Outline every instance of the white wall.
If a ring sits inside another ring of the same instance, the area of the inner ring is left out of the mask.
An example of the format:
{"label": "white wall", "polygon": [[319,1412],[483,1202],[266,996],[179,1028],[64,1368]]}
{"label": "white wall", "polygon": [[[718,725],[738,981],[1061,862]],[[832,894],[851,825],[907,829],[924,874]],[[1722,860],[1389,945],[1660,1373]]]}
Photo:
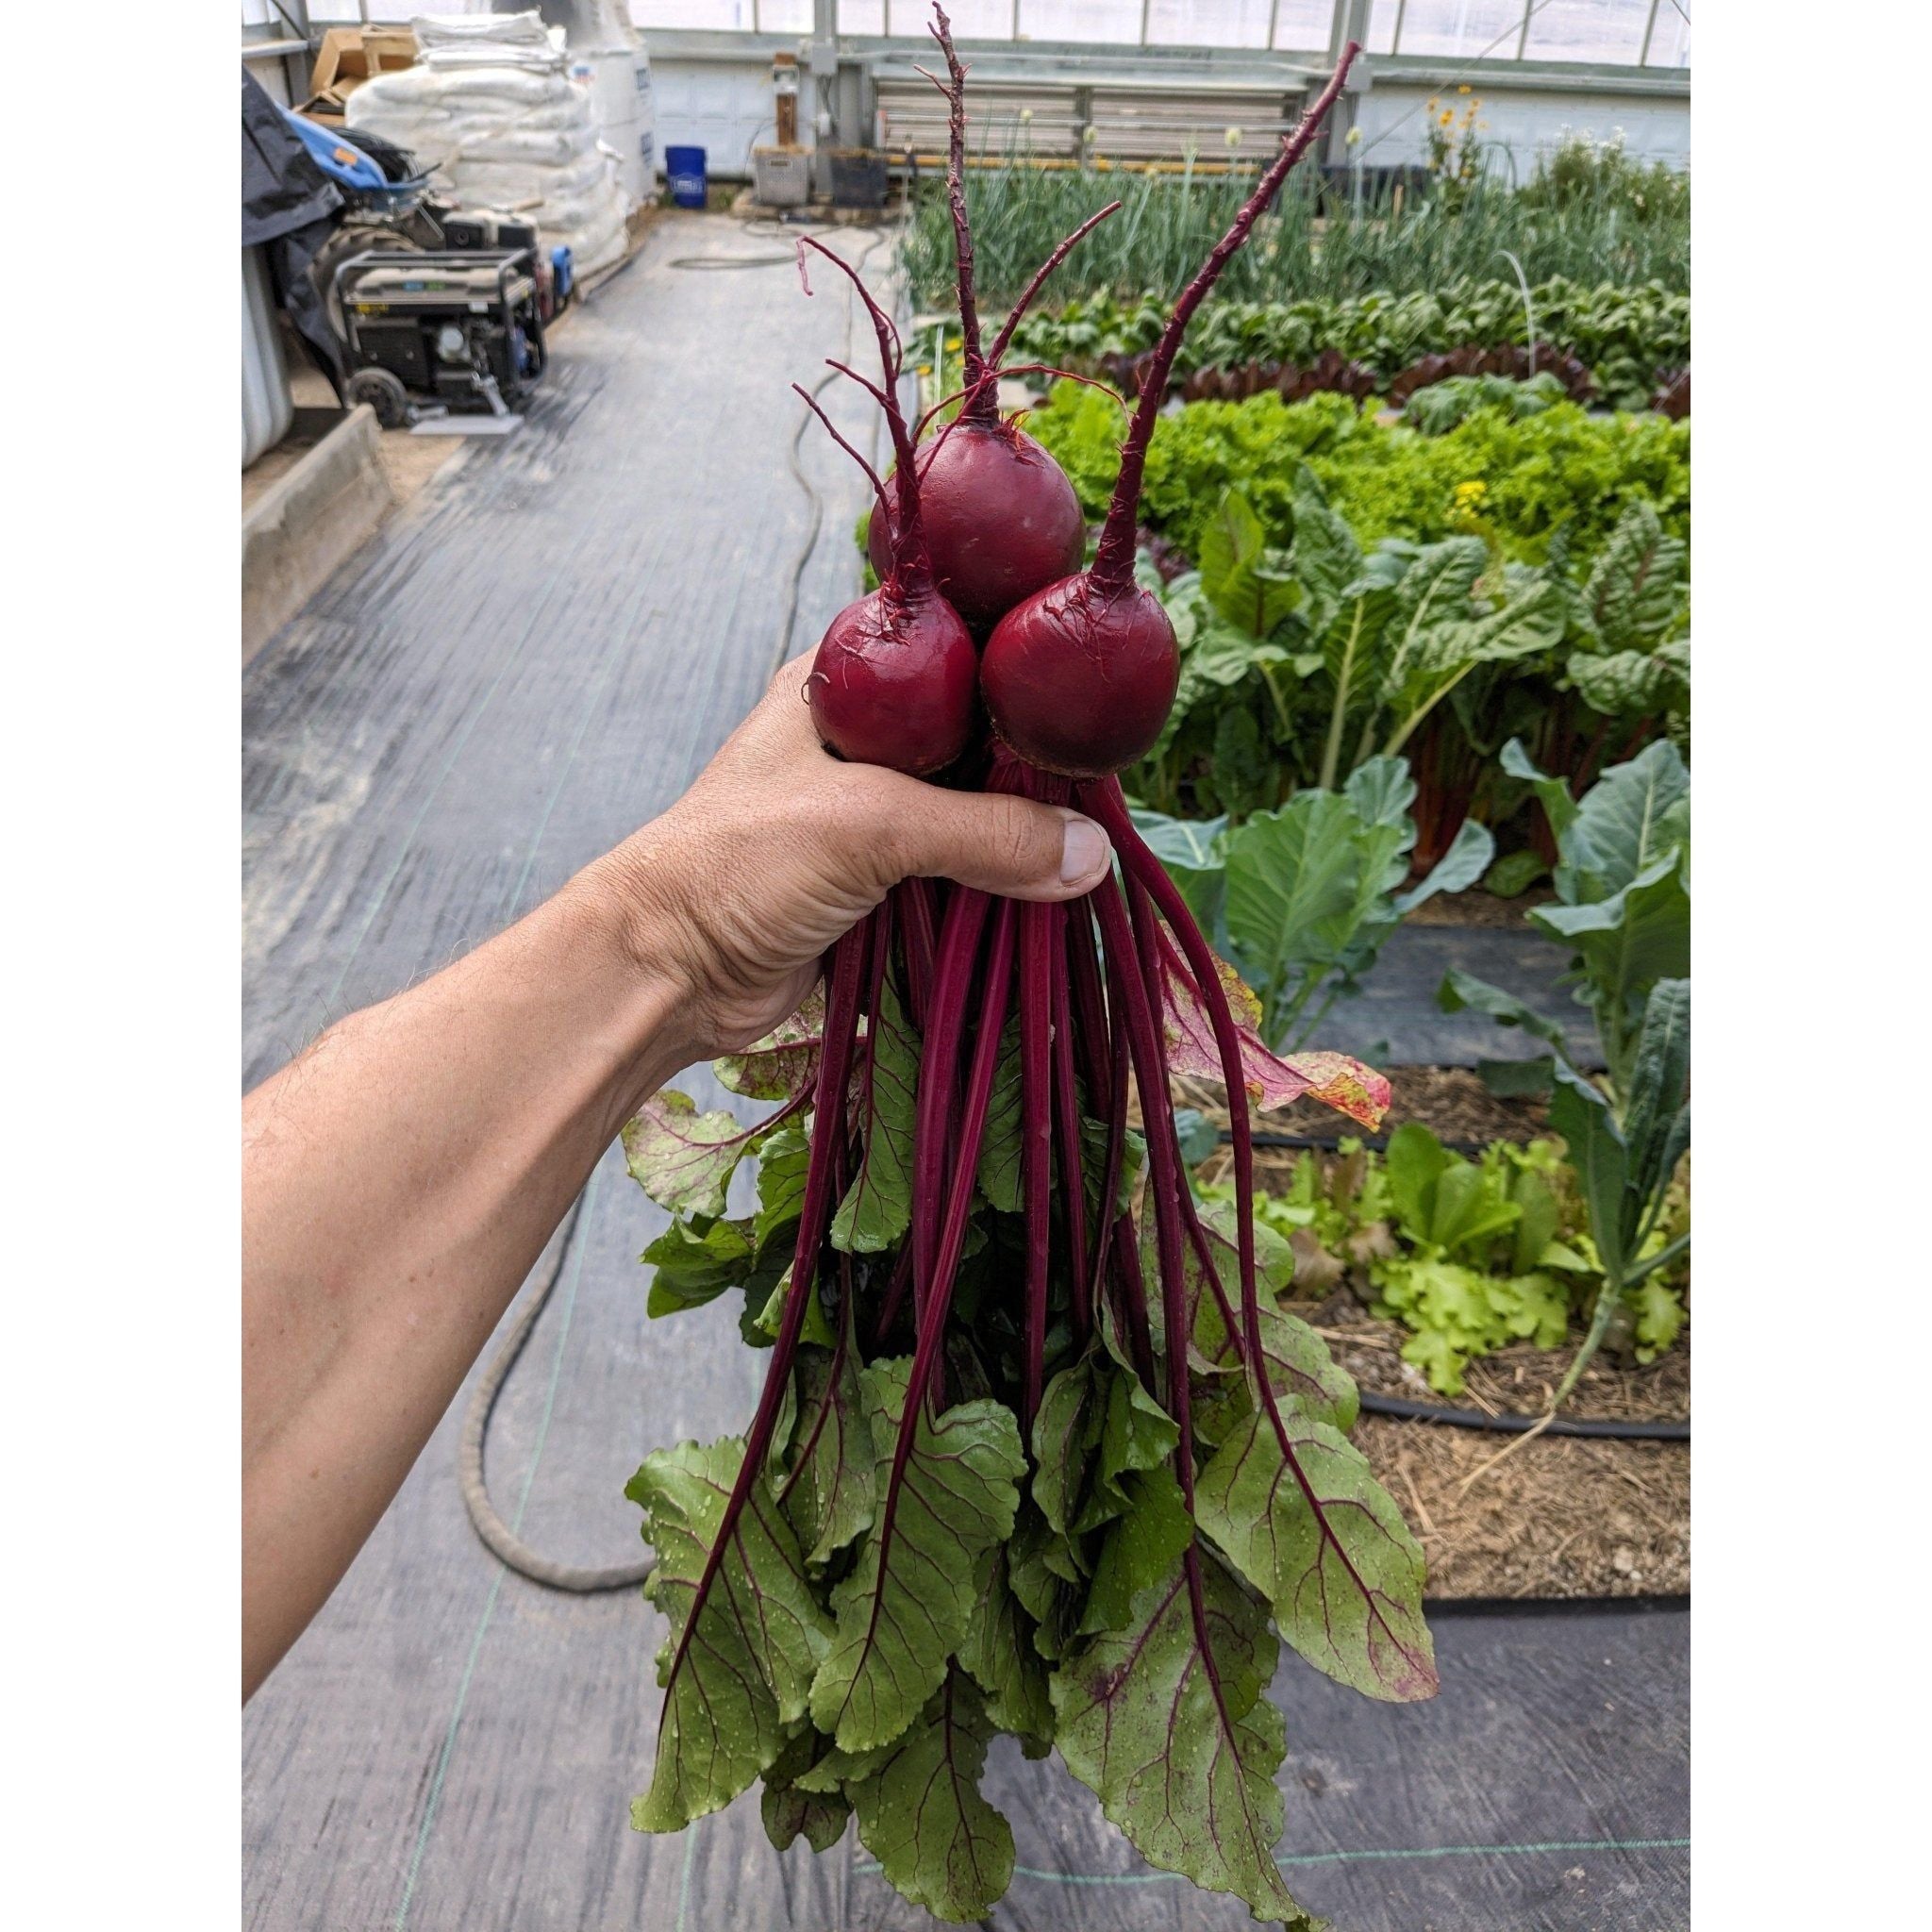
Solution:
{"label": "white wall", "polygon": [[[1539,154],[1550,151],[1571,133],[1587,133],[1603,141],[1621,128],[1627,151],[1637,159],[1661,160],[1680,170],[1690,164],[1690,103],[1683,99],[1553,92],[1497,92],[1483,96],[1481,118],[1489,124],[1480,138],[1513,154],[1519,180],[1529,177]],[[1419,164],[1426,160],[1427,101],[1436,91],[1378,81],[1361,103],[1362,159],[1377,165]],[[1441,97],[1446,107],[1457,98],[1453,90]]]}
{"label": "white wall", "polygon": [[[770,59],[741,64],[709,61],[679,63],[653,54],[651,69],[656,104],[657,149],[661,168],[664,151],[671,145],[695,144],[706,149],[708,174],[714,178],[749,178],[751,168],[749,150],[754,143],[771,142],[776,132]],[[801,140],[811,145],[809,113],[801,98]]]}

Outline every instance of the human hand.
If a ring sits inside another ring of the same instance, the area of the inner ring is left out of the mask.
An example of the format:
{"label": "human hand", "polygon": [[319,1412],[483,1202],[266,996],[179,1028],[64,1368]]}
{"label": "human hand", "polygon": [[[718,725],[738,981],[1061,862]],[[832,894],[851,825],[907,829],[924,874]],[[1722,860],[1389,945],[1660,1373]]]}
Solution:
{"label": "human hand", "polygon": [[625,893],[636,957],[675,978],[695,1057],[742,1050],[796,1009],[817,978],[823,954],[906,876],[941,876],[1020,900],[1065,900],[1092,890],[1112,860],[1102,827],[1078,813],[1007,795],[949,791],[880,767],[841,762],[824,750],[814,732],[805,692],[813,652],[784,665],[762,699],[678,802],[603,860]]}

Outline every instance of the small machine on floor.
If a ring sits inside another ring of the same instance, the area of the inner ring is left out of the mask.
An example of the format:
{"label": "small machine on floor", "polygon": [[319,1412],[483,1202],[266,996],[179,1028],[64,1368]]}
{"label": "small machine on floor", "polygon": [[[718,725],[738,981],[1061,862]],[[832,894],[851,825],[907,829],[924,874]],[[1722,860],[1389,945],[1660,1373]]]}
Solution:
{"label": "small machine on floor", "polygon": [[410,251],[375,250],[358,254],[336,268],[333,285],[347,347],[347,401],[369,403],[383,426],[504,433],[522,422],[514,410],[541,376],[547,362],[536,258],[528,246],[469,250]]}

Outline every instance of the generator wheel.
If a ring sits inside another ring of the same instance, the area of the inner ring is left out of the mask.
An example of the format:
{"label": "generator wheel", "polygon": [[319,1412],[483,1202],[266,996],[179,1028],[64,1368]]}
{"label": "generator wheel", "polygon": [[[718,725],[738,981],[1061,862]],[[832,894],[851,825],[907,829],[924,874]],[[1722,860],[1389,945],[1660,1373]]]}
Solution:
{"label": "generator wheel", "polygon": [[408,393],[402,382],[390,371],[378,368],[365,368],[352,373],[347,379],[347,399],[351,407],[367,402],[382,427],[392,429],[405,426],[411,416]]}

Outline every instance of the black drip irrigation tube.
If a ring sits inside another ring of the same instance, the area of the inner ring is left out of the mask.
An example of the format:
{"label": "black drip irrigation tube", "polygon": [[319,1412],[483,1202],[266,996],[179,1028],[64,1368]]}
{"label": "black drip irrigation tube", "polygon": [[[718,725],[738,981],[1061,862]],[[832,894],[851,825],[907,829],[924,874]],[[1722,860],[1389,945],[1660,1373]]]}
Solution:
{"label": "black drip irrigation tube", "polygon": [[1542,1434],[1620,1441],[1690,1441],[1690,1419],[1657,1421],[1557,1417],[1552,1419],[1448,1407],[1361,1391],[1358,1403],[1362,1411],[1406,1420],[1502,1433],[1524,1434],[1534,1429]]}
{"label": "black drip irrigation tube", "polygon": [[[1364,1391],[1358,1396],[1362,1411],[1399,1419],[1507,1434],[1538,1433],[1614,1441],[1690,1441],[1690,1420],[1642,1420],[1531,1417],[1439,1406]],[[1252,1134],[1252,1144],[1257,1148],[1338,1152],[1341,1136],[1333,1134],[1303,1134],[1265,1131]],[[1453,1152],[1479,1155],[1487,1143],[1442,1140],[1441,1145]],[[1385,1150],[1388,1136],[1358,1136],[1364,1148]],[[1216,1129],[1220,1143],[1231,1144],[1231,1130]]]}

